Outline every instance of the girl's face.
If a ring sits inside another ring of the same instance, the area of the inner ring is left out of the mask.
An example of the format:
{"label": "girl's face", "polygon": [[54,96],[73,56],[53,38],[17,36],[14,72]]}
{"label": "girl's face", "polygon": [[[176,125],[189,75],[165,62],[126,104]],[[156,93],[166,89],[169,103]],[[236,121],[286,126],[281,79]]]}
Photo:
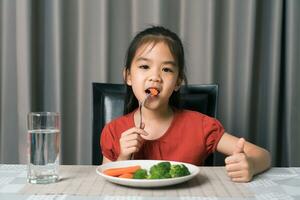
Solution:
{"label": "girl's face", "polygon": [[134,57],[129,71],[127,71],[127,78],[126,83],[132,87],[134,94],[138,100],[140,102],[144,100],[146,96],[146,90],[150,88],[156,88],[160,93],[156,96],[150,96],[147,100],[145,105],[147,108],[156,109],[162,106],[168,106],[169,99],[172,94],[174,90],[178,90],[182,81],[178,77],[178,68],[168,46],[163,42],[158,42],[153,47],[153,43],[147,43],[138,48]]}

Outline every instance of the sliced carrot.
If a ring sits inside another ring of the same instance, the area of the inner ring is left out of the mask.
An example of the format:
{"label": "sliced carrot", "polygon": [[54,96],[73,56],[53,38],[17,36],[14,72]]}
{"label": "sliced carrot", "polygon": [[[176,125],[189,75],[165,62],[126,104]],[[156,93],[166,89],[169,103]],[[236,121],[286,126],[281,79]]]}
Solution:
{"label": "sliced carrot", "polygon": [[158,90],[154,88],[149,88],[149,90],[152,96],[154,96],[158,95]]}
{"label": "sliced carrot", "polygon": [[133,174],[131,173],[127,173],[123,174],[117,177],[121,178],[125,178],[132,179],[133,178]]}
{"label": "sliced carrot", "polygon": [[119,176],[123,174],[129,173],[133,173],[139,169],[141,169],[141,166],[139,165],[134,165],[136,166],[132,166],[117,168],[110,168],[103,171],[104,174],[111,176]]}

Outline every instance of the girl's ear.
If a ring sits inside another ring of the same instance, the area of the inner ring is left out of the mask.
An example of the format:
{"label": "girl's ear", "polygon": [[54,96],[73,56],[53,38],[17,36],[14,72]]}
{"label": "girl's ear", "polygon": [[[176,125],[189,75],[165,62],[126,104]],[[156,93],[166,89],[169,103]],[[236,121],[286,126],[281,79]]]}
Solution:
{"label": "girl's ear", "polygon": [[182,83],[182,79],[178,78],[176,85],[174,90],[177,92],[180,88]]}
{"label": "girl's ear", "polygon": [[123,78],[127,85],[131,86],[131,78],[130,71],[125,67],[124,66],[123,73]]}

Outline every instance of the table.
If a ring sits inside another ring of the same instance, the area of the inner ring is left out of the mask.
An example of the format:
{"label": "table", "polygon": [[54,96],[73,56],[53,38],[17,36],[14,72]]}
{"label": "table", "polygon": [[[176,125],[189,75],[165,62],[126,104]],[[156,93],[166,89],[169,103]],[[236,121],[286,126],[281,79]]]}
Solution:
{"label": "table", "polygon": [[285,200],[296,199],[300,199],[300,168],[273,168],[264,173],[256,176],[253,181],[246,183],[233,183],[228,178],[224,167],[201,167],[198,176],[188,182],[163,188],[154,188],[148,189],[125,187],[111,183],[105,180],[95,172],[97,166],[83,165],[64,165],[60,166],[61,179],[58,183],[42,185],[30,184],[26,183],[26,165],[14,165],[0,164],[0,199],[4,200],[8,199],[13,200],[37,200],[41,199],[54,200],[77,200],[81,199],[94,200],[110,200],[121,199],[148,200],[152,199],[165,200],[196,200],[201,199],[208,200],[249,199],[247,200],[262,199],[280,199]]}

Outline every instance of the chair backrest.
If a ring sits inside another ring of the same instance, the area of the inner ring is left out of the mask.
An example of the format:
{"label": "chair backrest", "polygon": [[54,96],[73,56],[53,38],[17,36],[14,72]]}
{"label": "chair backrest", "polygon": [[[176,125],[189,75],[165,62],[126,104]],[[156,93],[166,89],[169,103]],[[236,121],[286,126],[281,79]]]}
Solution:
{"label": "chair backrest", "polygon": [[[113,119],[123,114],[125,95],[126,90],[125,85],[121,84],[99,83],[93,83],[93,130],[92,153],[92,165],[98,165],[102,163],[102,154],[100,144],[100,135],[104,125]],[[197,111],[203,113],[212,117],[216,117],[217,107],[218,89],[218,85],[193,85],[183,86],[180,91],[181,93],[181,99],[183,104],[183,108],[192,110]],[[213,154],[205,160],[205,165],[213,165]]]}

